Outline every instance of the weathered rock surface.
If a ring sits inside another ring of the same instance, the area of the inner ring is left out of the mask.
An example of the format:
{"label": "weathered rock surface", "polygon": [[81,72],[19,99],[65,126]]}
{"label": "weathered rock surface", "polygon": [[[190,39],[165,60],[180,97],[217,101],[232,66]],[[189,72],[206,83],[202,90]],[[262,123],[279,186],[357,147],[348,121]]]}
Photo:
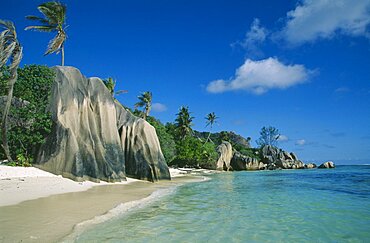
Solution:
{"label": "weathered rock surface", "polygon": [[239,152],[235,151],[231,161],[231,166],[233,169],[234,170],[262,170],[266,169],[266,164],[263,163],[256,158],[252,158],[244,155]]}
{"label": "weathered rock surface", "polygon": [[62,67],[58,66],[54,68],[56,74],[56,78],[52,88],[52,95],[49,110],[52,114],[53,128],[44,145],[40,147],[36,167],[76,180],[88,180],[97,181],[102,180],[112,182],[125,179],[125,172],[132,177],[154,181],[161,179],[170,179],[170,175],[164,160],[154,128],[150,124],[126,111],[123,107],[116,104],[110,93],[106,88],[101,79],[97,78],[85,78],[78,69],[71,67]]}
{"label": "weathered rock surface", "polygon": [[216,165],[216,169],[219,170],[227,170],[227,171],[232,169],[230,165],[231,160],[233,156],[233,151],[232,146],[229,142],[223,141],[217,148],[217,150],[219,154],[219,158]]}
{"label": "weathered rock surface", "polygon": [[115,101],[115,105],[117,117],[117,127],[119,132],[121,145],[124,152],[126,172],[127,175],[139,179],[146,179],[152,181],[163,179],[170,179],[170,174],[164,157],[161,150],[159,141],[154,127],[144,120],[133,115],[129,112],[119,103]]}
{"label": "weathered rock surface", "polygon": [[[298,160],[295,154],[294,153],[290,153],[269,145],[267,145],[262,148],[262,162],[268,165],[267,167],[272,169],[276,166],[277,168],[286,169],[303,169],[305,165],[302,161]],[[271,164],[275,164],[275,166],[270,166]]]}
{"label": "weathered rock surface", "polygon": [[326,161],[328,162],[325,162],[318,167],[319,168],[335,168],[335,166],[334,162],[330,161]]}
{"label": "weathered rock surface", "polygon": [[312,169],[317,167],[318,166],[314,163],[309,163],[305,165],[305,168],[308,169]]}
{"label": "weathered rock surface", "polygon": [[[12,110],[10,110],[8,116],[9,125],[11,128],[14,124],[16,126],[29,127],[32,123],[33,121],[23,119],[12,113]],[[29,102],[16,97],[13,97],[11,102],[11,106],[17,108],[22,108],[27,106],[31,103]],[[2,117],[3,111],[4,108],[7,101],[7,96],[0,96],[0,117]]]}

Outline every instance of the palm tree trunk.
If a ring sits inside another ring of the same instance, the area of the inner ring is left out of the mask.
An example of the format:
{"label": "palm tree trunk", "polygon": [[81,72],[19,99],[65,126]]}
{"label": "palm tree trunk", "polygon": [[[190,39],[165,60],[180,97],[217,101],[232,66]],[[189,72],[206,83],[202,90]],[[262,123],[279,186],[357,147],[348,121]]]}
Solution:
{"label": "palm tree trunk", "polygon": [[205,142],[206,143],[207,143],[210,137],[211,133],[210,131],[208,135],[208,136]]}
{"label": "palm tree trunk", "polygon": [[65,59],[64,54],[64,45],[63,43],[61,50],[61,55],[62,61],[61,62],[61,66],[64,66],[64,57]]}
{"label": "palm tree trunk", "polygon": [[145,110],[145,113],[144,118],[145,116],[144,120],[146,120],[146,119],[149,115],[150,109],[151,108],[147,106]]}
{"label": "palm tree trunk", "polygon": [[9,84],[7,100],[4,110],[2,120],[2,124],[1,128],[2,132],[2,146],[3,148],[8,161],[11,162],[13,161],[11,157],[9,148],[8,143],[8,139],[7,135],[8,131],[8,116],[10,108],[13,95],[13,92],[14,84],[17,78],[17,74],[16,74],[9,80]]}

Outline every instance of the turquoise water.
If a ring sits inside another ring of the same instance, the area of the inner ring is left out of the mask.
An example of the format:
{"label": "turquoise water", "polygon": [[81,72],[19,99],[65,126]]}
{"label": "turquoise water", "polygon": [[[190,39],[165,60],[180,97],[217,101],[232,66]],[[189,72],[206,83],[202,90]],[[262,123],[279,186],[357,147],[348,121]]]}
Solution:
{"label": "turquoise water", "polygon": [[177,188],[173,193],[153,202],[145,207],[127,213],[87,230],[78,237],[77,242],[370,242],[370,166],[339,166],[335,169],[294,170],[247,172],[236,172],[224,173],[210,176],[211,180],[205,182],[186,184]]}

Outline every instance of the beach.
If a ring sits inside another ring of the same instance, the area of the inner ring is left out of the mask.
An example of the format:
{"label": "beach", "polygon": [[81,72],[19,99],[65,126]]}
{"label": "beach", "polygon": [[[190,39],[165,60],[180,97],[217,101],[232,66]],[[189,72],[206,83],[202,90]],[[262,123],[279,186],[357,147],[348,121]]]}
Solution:
{"label": "beach", "polygon": [[54,242],[60,240],[70,233],[76,224],[92,219],[97,216],[103,215],[113,208],[126,203],[140,200],[148,197],[155,191],[198,179],[194,177],[183,177],[181,171],[171,169],[173,180],[154,183],[127,178],[127,181],[116,183],[110,183],[102,182],[98,183],[88,182],[77,182],[31,167],[27,168],[17,167],[0,166],[0,242]]}

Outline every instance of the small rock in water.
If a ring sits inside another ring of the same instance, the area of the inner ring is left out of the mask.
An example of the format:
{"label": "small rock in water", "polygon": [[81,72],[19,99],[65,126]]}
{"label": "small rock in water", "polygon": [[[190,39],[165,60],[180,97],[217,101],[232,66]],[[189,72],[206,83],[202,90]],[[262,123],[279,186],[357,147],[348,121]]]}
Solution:
{"label": "small rock in water", "polygon": [[328,161],[324,163],[319,166],[318,168],[335,168],[335,166],[334,162],[330,161]]}

